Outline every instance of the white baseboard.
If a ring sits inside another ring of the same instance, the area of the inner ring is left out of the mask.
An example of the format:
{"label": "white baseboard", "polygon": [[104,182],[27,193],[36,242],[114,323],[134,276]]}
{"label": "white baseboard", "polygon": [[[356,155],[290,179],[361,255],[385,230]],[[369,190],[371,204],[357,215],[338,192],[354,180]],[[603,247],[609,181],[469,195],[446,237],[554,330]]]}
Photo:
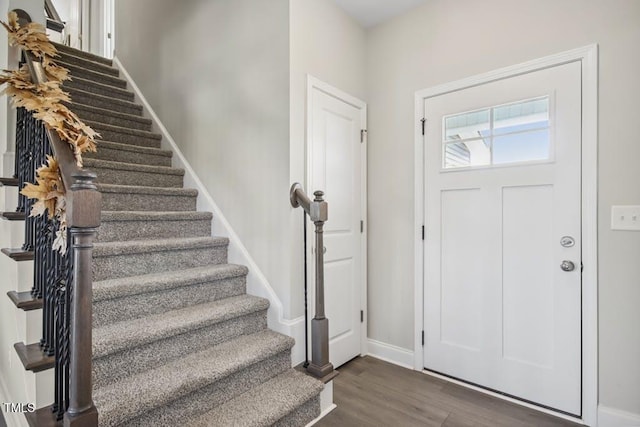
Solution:
{"label": "white baseboard", "polygon": [[3,403],[20,403],[18,402],[14,402],[10,396],[6,385],[2,377],[0,377],[0,411],[6,422],[7,426],[12,427],[29,427],[25,417],[23,413],[9,412],[5,412]]}
{"label": "white baseboard", "polygon": [[333,380],[325,384],[324,388],[320,395],[321,407],[321,411],[320,415],[305,426],[305,427],[309,427],[315,424],[338,406],[333,402]]}
{"label": "white baseboard", "polygon": [[314,425],[323,418],[336,408],[337,408],[337,404],[333,404],[327,408],[321,412],[321,413],[317,418],[313,420],[304,427],[310,427]]}
{"label": "white baseboard", "polygon": [[413,370],[414,368],[414,352],[397,346],[370,339],[367,340],[368,351],[368,355],[393,364]]}
{"label": "white baseboard", "polygon": [[[247,292],[252,295],[260,296],[269,300],[270,306],[267,316],[268,324],[271,329],[296,339],[296,347],[304,346],[303,340],[299,341],[299,329],[300,318],[294,319],[285,319],[282,303],[264,275],[253,259],[224,215],[181,151],[176,143],[119,59],[114,56],[113,63],[120,70],[122,78],[126,80],[129,86],[134,93],[137,101],[142,104],[148,118],[152,119],[154,131],[163,135],[162,148],[171,150],[173,154],[173,166],[181,168],[185,170],[184,180],[185,186],[197,189],[198,193],[197,206],[199,210],[212,212],[215,219],[212,224],[212,234],[229,238],[228,258],[230,263],[242,264],[248,267],[249,271],[247,278]],[[300,352],[299,348],[293,348],[297,359]]]}
{"label": "white baseboard", "polygon": [[305,361],[305,348],[304,350],[305,342],[305,320],[304,315],[295,319],[282,321],[284,324],[288,326],[288,333],[285,334],[292,337],[295,339],[295,344],[291,352],[292,366],[296,366]]}
{"label": "white baseboard", "polygon": [[600,405],[598,407],[598,427],[640,427],[640,414],[636,414]]}

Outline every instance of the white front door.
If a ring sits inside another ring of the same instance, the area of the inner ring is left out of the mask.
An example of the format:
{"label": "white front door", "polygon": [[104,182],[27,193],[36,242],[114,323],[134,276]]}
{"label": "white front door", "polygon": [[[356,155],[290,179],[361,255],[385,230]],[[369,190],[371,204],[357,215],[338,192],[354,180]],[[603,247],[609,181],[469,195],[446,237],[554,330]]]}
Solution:
{"label": "white front door", "polygon": [[[308,88],[309,105],[307,134],[308,172],[309,179],[307,189],[309,196],[316,190],[322,190],[328,205],[328,219],[324,227],[324,247],[325,312],[329,321],[330,359],[335,368],[361,354],[361,311],[365,307],[362,298],[364,282],[364,230],[360,221],[364,220],[363,163],[363,144],[361,140],[361,130],[365,129],[366,107],[364,103],[322,83],[310,80]],[[314,242],[314,226],[309,228],[308,241]],[[314,274],[310,273],[309,284],[312,289]],[[310,317],[314,316],[312,303],[310,304]],[[308,258],[313,260],[313,254]]]}
{"label": "white front door", "polygon": [[424,328],[425,334],[424,367],[433,371],[570,414],[581,416],[581,64],[573,62],[456,91],[425,99],[425,193]]}

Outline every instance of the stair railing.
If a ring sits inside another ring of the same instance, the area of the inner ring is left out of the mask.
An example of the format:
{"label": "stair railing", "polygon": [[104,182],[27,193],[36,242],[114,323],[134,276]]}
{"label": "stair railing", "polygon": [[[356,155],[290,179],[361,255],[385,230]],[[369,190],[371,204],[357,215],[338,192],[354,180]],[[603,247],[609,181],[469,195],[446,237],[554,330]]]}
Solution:
{"label": "stair railing", "polygon": [[44,5],[45,9],[46,21],[46,28],[50,29],[59,33],[63,33],[65,28],[65,24],[62,20],[53,3],[52,0],[45,0]]}
{"label": "stair railing", "polygon": [[329,361],[329,322],[325,315],[324,290],[324,258],[323,227],[328,218],[328,204],[323,198],[324,192],[315,190],[313,202],[306,194],[299,183],[294,183],[290,190],[290,201],[293,208],[302,207],[315,226],[315,315],[311,322],[311,334],[312,356],[311,361],[306,368],[309,373],[318,378],[326,378],[334,372],[333,366]]}
{"label": "stair railing", "polygon": [[[78,167],[70,145],[61,140],[57,132],[46,127],[25,109],[18,109],[16,150],[19,160],[17,164],[20,189],[28,182],[34,182],[36,168],[46,162],[46,155],[54,155],[58,161],[59,168],[66,195],[67,246],[65,255],[52,248],[60,225],[57,220],[48,218],[45,214],[25,220],[25,246],[34,250],[34,283],[32,291],[33,297],[43,298],[43,336],[40,343],[43,353],[55,357],[53,416],[58,421],[63,420],[64,426],[97,426],[98,414],[92,399],[92,258],[93,242],[100,224],[101,195],[96,186],[96,174]],[[29,70],[32,83],[41,84],[48,80],[42,64],[30,52],[22,50],[23,58]],[[33,202],[21,195],[20,204],[28,216]],[[21,26],[31,21],[30,17],[23,11],[19,12]]]}

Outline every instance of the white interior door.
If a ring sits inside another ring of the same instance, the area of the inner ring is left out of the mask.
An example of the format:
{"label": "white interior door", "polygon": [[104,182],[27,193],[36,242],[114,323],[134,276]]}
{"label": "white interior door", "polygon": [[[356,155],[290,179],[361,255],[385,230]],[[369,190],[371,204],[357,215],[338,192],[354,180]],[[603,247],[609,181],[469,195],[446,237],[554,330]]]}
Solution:
{"label": "white interior door", "polygon": [[88,26],[90,7],[89,0],[52,0],[55,7],[61,18],[65,23],[65,31],[64,29],[65,38],[62,42],[74,48],[88,50],[88,44],[83,41],[84,34]]}
{"label": "white interior door", "polygon": [[[363,229],[360,221],[364,220],[363,163],[363,144],[361,140],[361,130],[365,128],[366,104],[326,85],[317,82],[308,86],[309,105],[307,130],[309,179],[307,190],[310,196],[317,190],[324,191],[328,207],[328,219],[324,227],[324,244],[325,312],[329,321],[330,359],[335,368],[361,354],[361,339],[362,323],[361,312],[364,308],[363,293],[364,270]],[[309,242],[313,242],[314,230],[313,225],[309,229]],[[309,275],[309,283],[313,284],[314,273]],[[311,308],[310,317],[314,314]],[[310,260],[314,259],[311,253]]]}
{"label": "white interior door", "polygon": [[578,416],[581,411],[581,67],[578,61],[425,99],[425,223],[426,229],[424,271],[425,342],[424,365],[427,369]]}

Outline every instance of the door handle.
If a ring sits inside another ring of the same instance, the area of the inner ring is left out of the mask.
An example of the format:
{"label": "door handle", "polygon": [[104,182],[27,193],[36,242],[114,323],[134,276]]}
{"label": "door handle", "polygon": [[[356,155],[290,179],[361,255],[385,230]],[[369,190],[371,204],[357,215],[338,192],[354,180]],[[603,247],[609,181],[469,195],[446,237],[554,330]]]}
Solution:
{"label": "door handle", "polygon": [[561,269],[566,272],[569,272],[574,270],[575,268],[575,264],[571,261],[567,260],[563,260],[561,264]]}

